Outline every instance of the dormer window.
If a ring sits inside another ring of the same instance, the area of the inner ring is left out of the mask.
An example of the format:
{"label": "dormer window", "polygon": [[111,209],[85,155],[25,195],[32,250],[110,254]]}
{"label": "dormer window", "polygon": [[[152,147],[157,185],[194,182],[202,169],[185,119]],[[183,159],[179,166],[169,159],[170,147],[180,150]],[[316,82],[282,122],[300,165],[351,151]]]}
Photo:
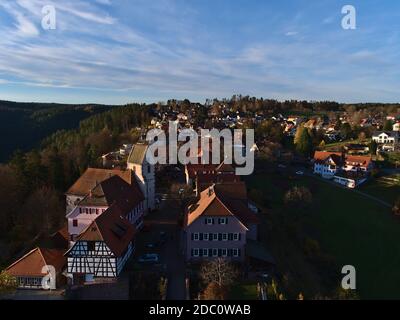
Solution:
{"label": "dormer window", "polygon": [[219,218],[218,221],[219,224],[226,225],[228,222],[228,218],[224,217],[225,218]]}
{"label": "dormer window", "polygon": [[213,224],[213,220],[215,219],[211,218],[206,218],[205,223],[208,225],[212,225]]}

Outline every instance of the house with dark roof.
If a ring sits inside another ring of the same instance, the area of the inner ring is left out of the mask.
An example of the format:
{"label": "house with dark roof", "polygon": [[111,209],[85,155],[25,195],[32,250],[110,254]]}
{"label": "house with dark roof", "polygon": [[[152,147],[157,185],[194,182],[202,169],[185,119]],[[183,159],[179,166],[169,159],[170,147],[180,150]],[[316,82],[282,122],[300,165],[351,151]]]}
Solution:
{"label": "house with dark roof", "polygon": [[126,262],[134,251],[134,237],[136,233],[136,229],[130,222],[118,204],[114,203],[103,213],[95,218],[80,234],[72,246],[65,254],[67,258],[67,273],[72,280],[72,284],[79,284],[97,281],[115,279],[121,272]]}
{"label": "house with dark roof", "polygon": [[70,213],[72,209],[74,209],[78,202],[88,195],[90,191],[97,185],[103,181],[113,176],[117,175],[129,184],[130,184],[134,181],[134,177],[133,172],[129,170],[111,169],[91,168],[87,168],[86,170],[68,190],[65,195],[66,195],[66,214]]}
{"label": "house with dark roof", "polygon": [[144,203],[144,196],[137,182],[134,178],[131,184],[128,183],[118,175],[114,175],[99,183],[89,190],[88,194],[79,201],[75,207],[66,217],[68,221],[68,232],[70,236],[70,241],[74,242],[77,237],[99,216],[103,214],[110,206],[115,205],[121,210],[121,214],[136,228],[139,229],[143,226]]}
{"label": "house with dark roof", "polygon": [[236,194],[226,191],[230,188],[214,184],[201,192],[199,200],[195,203],[189,206],[185,216],[183,231],[185,244],[184,249],[186,260],[192,262],[219,257],[223,257],[235,261],[243,261],[245,256],[246,239],[256,239],[259,220],[255,213],[249,209],[246,201],[247,197],[245,193],[241,194]]}
{"label": "house with dark roof", "polygon": [[192,185],[197,195],[210,186],[214,184],[233,183],[240,182],[240,176],[236,175],[234,167],[231,165],[223,162],[219,165],[211,164],[190,164],[186,165],[185,169],[185,173],[187,178],[187,183]]}

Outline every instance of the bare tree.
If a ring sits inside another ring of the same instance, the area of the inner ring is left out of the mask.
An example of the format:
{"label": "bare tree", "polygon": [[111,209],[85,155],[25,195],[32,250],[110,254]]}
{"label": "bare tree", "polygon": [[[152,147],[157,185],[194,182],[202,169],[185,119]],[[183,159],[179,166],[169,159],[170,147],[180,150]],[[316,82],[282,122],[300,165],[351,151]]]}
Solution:
{"label": "bare tree", "polygon": [[200,275],[202,279],[207,285],[213,282],[217,284],[220,288],[228,286],[232,284],[238,275],[238,273],[234,265],[227,260],[223,258],[218,258],[205,263],[201,268]]}

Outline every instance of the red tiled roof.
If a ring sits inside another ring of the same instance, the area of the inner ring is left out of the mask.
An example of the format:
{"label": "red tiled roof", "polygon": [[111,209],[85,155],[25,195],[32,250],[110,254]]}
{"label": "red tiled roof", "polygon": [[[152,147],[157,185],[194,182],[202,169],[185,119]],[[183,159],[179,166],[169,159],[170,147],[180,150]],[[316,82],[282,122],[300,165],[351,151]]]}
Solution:
{"label": "red tiled roof", "polygon": [[188,226],[201,216],[235,216],[246,226],[255,223],[259,223],[257,216],[247,207],[245,199],[237,199],[233,198],[221,188],[217,185],[215,185],[201,192],[199,201],[190,207],[186,215],[185,225]]}
{"label": "red tiled roof", "polygon": [[372,160],[372,157],[370,156],[366,156],[350,155],[346,155],[345,158],[345,162],[349,164],[357,165],[361,167],[368,167],[370,164]]}
{"label": "red tiled roof", "polygon": [[131,184],[134,179],[133,175],[131,170],[110,169],[88,168],[81,176],[69,189],[66,193],[67,194],[82,196],[87,195],[96,185],[105,180],[111,177],[116,175],[120,177],[128,183]]}
{"label": "red tiled roof", "polygon": [[118,257],[122,255],[134,237],[136,230],[134,226],[126,219],[122,217],[122,212],[118,205],[113,205],[99,216],[81,233],[77,239],[77,241],[81,240],[88,241],[104,241],[110,250]]}
{"label": "red tiled roof", "polygon": [[335,152],[319,151],[315,151],[314,157],[314,161],[318,163],[325,163],[325,161],[329,158],[331,158],[334,163],[338,165],[342,162],[342,153],[340,152]]}
{"label": "red tiled roof", "polygon": [[57,272],[62,270],[66,263],[66,259],[64,256],[65,250],[57,249],[51,249],[41,248],[37,247],[19,259],[8,267],[5,271],[9,274],[13,276],[22,276],[41,277],[47,274],[47,272],[42,272],[42,268],[47,265],[53,265]]}
{"label": "red tiled roof", "polygon": [[144,196],[135,178],[130,185],[117,175],[115,175],[107,179],[96,185],[84,199],[79,202],[79,205],[85,206],[110,206],[115,202],[122,210],[125,215],[140,203],[140,202],[144,200]]}

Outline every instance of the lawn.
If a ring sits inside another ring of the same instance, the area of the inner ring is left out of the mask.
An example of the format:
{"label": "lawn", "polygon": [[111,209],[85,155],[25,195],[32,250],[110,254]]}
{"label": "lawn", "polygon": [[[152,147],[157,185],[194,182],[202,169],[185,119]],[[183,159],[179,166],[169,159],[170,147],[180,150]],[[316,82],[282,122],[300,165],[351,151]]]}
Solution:
{"label": "lawn", "polygon": [[236,300],[258,300],[257,285],[258,284],[252,283],[241,283],[233,286],[229,294],[229,299]]}
{"label": "lawn", "polygon": [[365,192],[381,199],[391,204],[393,204],[396,199],[400,196],[400,174],[395,175],[385,176],[374,179],[371,180],[360,187],[360,191]]}
{"label": "lawn", "polygon": [[[390,209],[351,191],[343,189],[309,177],[302,177],[297,180],[288,180],[285,176],[273,174],[259,174],[248,178],[248,187],[259,190],[264,194],[267,202],[273,210],[280,206],[281,200],[288,185],[307,185],[313,194],[313,204],[306,222],[318,232],[318,239],[324,252],[331,254],[340,267],[348,264],[355,266],[357,273],[357,291],[359,296],[364,299],[395,298],[400,298],[400,243],[399,239],[400,229],[400,220],[392,216]],[[341,270],[336,270],[339,276]]]}

